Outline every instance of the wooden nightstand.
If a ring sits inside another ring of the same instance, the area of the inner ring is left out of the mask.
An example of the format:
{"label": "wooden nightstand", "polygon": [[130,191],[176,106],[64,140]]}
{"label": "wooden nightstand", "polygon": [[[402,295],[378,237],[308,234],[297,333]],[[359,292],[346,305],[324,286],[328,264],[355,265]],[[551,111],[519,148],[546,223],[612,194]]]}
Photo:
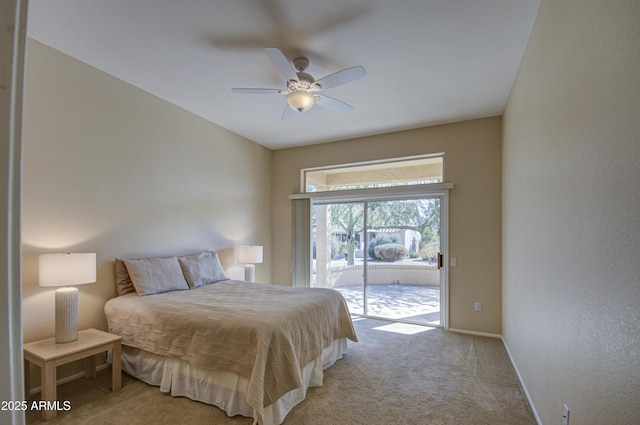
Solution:
{"label": "wooden nightstand", "polygon": [[[25,378],[25,396],[29,396],[30,375],[29,362],[41,367],[41,400],[51,402],[56,402],[56,366],[79,360],[84,358],[85,372],[85,378],[92,378],[96,376],[96,354],[107,351],[112,349],[112,391],[118,391],[121,387],[121,337],[95,329],[89,329],[78,332],[78,339],[72,342],[59,344],[55,343],[55,338],[51,338],[24,344]],[[43,410],[43,419],[47,420],[56,416],[57,410]]]}

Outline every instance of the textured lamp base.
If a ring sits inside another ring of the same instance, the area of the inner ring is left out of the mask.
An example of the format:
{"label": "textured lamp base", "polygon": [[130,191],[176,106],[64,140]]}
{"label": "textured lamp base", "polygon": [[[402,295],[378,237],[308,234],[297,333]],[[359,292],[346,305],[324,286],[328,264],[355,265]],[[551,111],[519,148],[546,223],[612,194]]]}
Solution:
{"label": "textured lamp base", "polygon": [[245,279],[243,280],[250,282],[254,282],[255,280],[255,265],[251,264],[247,264],[246,266],[245,264]]}
{"label": "textured lamp base", "polygon": [[55,339],[56,343],[65,343],[77,340],[78,336],[78,289],[74,287],[63,287],[55,291]]}

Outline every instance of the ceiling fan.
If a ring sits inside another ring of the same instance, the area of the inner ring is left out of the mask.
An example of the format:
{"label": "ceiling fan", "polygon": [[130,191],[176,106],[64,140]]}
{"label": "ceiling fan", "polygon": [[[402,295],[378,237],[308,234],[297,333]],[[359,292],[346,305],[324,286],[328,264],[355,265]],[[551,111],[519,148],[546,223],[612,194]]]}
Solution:
{"label": "ceiling fan", "polygon": [[291,118],[296,112],[300,113],[310,110],[315,104],[342,113],[350,112],[354,107],[341,101],[319,93],[321,91],[342,85],[366,76],[366,70],[361,66],[352,67],[331,74],[317,80],[304,71],[309,67],[309,60],[304,57],[297,58],[291,63],[279,49],[274,47],[267,47],[265,51],[273,64],[286,79],[286,89],[256,88],[232,88],[233,93],[244,94],[278,94],[285,95],[288,104],[282,115],[282,119]]}

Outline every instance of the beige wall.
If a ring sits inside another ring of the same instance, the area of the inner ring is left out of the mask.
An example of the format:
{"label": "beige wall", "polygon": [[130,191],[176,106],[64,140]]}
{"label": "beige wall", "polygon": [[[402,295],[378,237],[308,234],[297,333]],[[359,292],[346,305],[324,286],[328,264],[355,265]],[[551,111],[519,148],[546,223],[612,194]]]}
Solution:
{"label": "beige wall", "polygon": [[[501,167],[501,118],[495,117],[319,145],[273,151],[272,200],[272,227],[273,275],[274,283],[291,285],[291,207],[288,195],[300,192],[300,169],[304,168],[370,160],[441,152],[445,152],[445,180],[456,184],[450,195],[450,256],[458,258],[458,265],[450,269],[450,327],[470,331],[501,334],[501,201],[500,197]],[[474,312],[474,301],[483,302],[483,312]]]}
{"label": "beige wall", "polygon": [[518,76],[503,118],[503,236],[504,338],[543,425],[562,424],[563,402],[570,408],[570,424],[640,424],[640,234],[640,7],[637,0],[602,1],[598,0],[565,1],[543,0]]}
{"label": "beige wall", "polygon": [[[195,116],[177,107],[30,39],[27,54],[23,149],[23,324],[25,342],[54,334],[54,290],[38,287],[37,254],[56,251],[96,252],[98,263],[97,283],[79,287],[79,327],[107,329],[102,306],[115,295],[112,259],[189,253],[210,249],[222,250],[222,262],[231,277],[242,278],[243,270],[235,261],[233,247],[243,243],[272,245],[269,219],[271,151]],[[265,263],[256,266],[257,281],[270,281],[270,251],[265,249]]]}

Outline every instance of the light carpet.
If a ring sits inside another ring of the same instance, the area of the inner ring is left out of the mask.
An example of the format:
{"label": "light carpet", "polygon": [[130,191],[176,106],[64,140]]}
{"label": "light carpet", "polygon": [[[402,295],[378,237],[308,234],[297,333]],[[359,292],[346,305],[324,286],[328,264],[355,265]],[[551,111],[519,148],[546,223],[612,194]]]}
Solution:
{"label": "light carpet", "polygon": [[[356,319],[355,324],[360,342],[350,343],[346,356],[326,371],[323,386],[309,389],[306,399],[289,413],[283,424],[322,425],[362,424],[373,425],[404,424],[535,425],[535,420],[502,342],[497,339],[452,333],[439,329],[368,319]],[[95,379],[78,379],[58,387],[58,400],[70,400],[71,409],[46,422],[42,421],[39,411],[27,411],[27,424],[114,424],[141,425],[208,424],[233,425],[252,424],[252,418],[230,417],[218,408],[181,397],[172,397],[125,374],[122,389],[116,393],[110,392],[110,369],[100,372]]]}

